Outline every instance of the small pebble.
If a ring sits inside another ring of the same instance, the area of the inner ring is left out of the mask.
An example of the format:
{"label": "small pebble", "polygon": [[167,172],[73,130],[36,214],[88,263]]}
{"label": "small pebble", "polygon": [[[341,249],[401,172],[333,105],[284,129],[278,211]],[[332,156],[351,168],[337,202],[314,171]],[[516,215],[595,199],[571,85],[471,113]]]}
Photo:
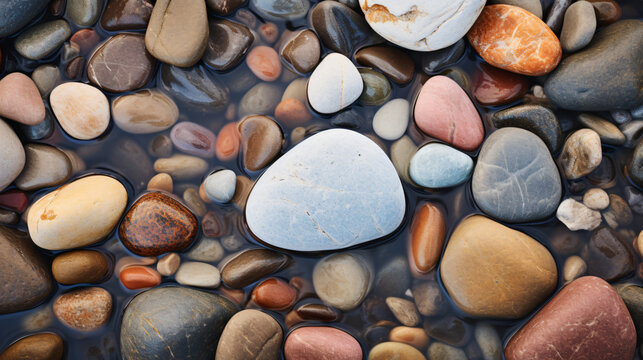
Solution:
{"label": "small pebble", "polygon": [[277,278],[269,278],[257,285],[252,292],[252,301],[260,307],[271,310],[280,311],[288,309],[294,305],[297,295],[297,290],[287,283]]}
{"label": "small pebble", "polygon": [[180,266],[175,275],[175,279],[179,284],[183,285],[207,288],[217,288],[220,283],[221,277],[218,269],[212,265],[200,262],[183,262]]}
{"label": "small pebble", "polygon": [[145,288],[150,288],[159,285],[161,281],[161,275],[155,270],[146,266],[132,265],[127,267],[121,271],[119,277],[122,284],[128,289],[133,290]]}
{"label": "small pebble", "polygon": [[53,303],[53,311],[56,317],[64,324],[76,330],[85,331],[93,331],[103,326],[109,322],[112,312],[112,296],[107,290],[97,287],[90,287],[71,290],[57,297]]}
{"label": "small pebble", "polygon": [[169,193],[173,193],[173,182],[172,178],[169,174],[165,173],[159,173],[150,179],[147,185],[147,190],[160,190],[165,191]]}
{"label": "small pebble", "polygon": [[589,208],[593,210],[602,210],[606,209],[609,205],[610,200],[608,195],[603,189],[597,188],[592,188],[585,193],[583,197],[583,203]]}
{"label": "small pebble", "polygon": [[204,191],[210,200],[220,203],[226,203],[230,202],[235,193],[236,185],[236,175],[232,170],[224,169],[215,172],[209,175],[206,178],[204,182]]}
{"label": "small pebble", "polygon": [[421,351],[423,351],[427,346],[429,342],[429,338],[423,328],[400,326],[394,328],[389,332],[389,336],[388,338],[390,341],[404,343],[412,346]]}
{"label": "small pebble", "polygon": [[566,283],[570,282],[574,280],[584,274],[587,269],[587,266],[585,262],[581,257],[577,256],[571,256],[566,259],[564,264],[563,271],[563,278]]}
{"label": "small pebble", "polygon": [[251,71],[260,79],[264,81],[274,81],[280,76],[282,68],[281,62],[278,54],[273,48],[266,46],[258,46],[254,48],[247,54],[246,59],[247,64]]}
{"label": "small pebble", "polygon": [[219,240],[206,237],[202,237],[185,255],[186,257],[192,260],[200,261],[205,262],[216,262],[222,259],[224,255],[224,250]]}
{"label": "small pebble", "polygon": [[559,160],[563,169],[563,173],[567,179],[577,179],[590,173],[600,165],[602,158],[601,140],[598,134],[594,130],[588,129],[582,129],[574,132],[566,140],[560,155]]}
{"label": "small pebble", "polygon": [[116,277],[120,277],[120,273],[126,268],[131,266],[140,265],[142,266],[151,265],[157,262],[155,257],[144,257],[124,256],[119,259],[116,263],[114,270],[114,274]]}
{"label": "small pebble", "polygon": [[170,276],[174,274],[178,269],[180,265],[181,261],[180,256],[176,253],[169,253],[159,260],[157,264],[156,268],[159,274],[163,276]]}
{"label": "small pebble", "polygon": [[556,213],[556,217],[571,231],[584,230],[594,230],[600,225],[602,221],[600,212],[591,209],[576,200],[569,198],[561,202]]}
{"label": "small pebble", "polygon": [[420,322],[420,315],[417,310],[414,303],[408,300],[400,298],[394,297],[387,297],[386,300],[386,304],[397,319],[401,323],[406,326],[417,326]]}
{"label": "small pebble", "polygon": [[373,118],[373,129],[376,134],[383,139],[392,141],[398,139],[403,136],[406,131],[409,122],[410,106],[409,102],[401,98],[391,100],[382,106],[375,114]]}

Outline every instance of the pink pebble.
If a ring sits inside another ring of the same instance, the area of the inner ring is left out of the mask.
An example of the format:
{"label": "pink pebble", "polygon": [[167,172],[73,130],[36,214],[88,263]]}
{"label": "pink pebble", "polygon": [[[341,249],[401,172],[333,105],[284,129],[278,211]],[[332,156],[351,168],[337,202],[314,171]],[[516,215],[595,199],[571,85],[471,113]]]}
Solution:
{"label": "pink pebble", "polygon": [[180,122],[173,127],[170,133],[170,138],[175,147],[179,150],[188,154],[206,158],[211,158],[215,156],[216,142],[216,138],[214,133],[201,125],[191,122]]}
{"label": "pink pebble", "polygon": [[0,116],[28,125],[36,125],[41,123],[45,117],[45,109],[44,104],[38,89],[32,79],[24,74],[17,72],[6,75],[0,82]]}
{"label": "pink pebble", "polygon": [[362,360],[362,350],[360,345],[354,337],[344,331],[331,327],[302,327],[293,331],[286,340],[284,347],[285,360],[318,360],[322,359],[343,360]]}
{"label": "pink pebble", "polygon": [[273,48],[266,46],[257,46],[250,51],[247,56],[246,59],[247,64],[251,71],[260,79],[264,81],[274,81],[280,76],[282,67],[279,56]]}

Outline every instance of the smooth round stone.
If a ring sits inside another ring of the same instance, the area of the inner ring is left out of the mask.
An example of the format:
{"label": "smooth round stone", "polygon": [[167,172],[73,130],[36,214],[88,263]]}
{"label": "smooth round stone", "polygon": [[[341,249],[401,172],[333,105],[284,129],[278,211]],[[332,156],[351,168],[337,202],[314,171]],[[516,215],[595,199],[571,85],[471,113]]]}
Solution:
{"label": "smooth round stone", "polygon": [[56,20],[48,22],[42,23],[32,27],[18,36],[14,43],[15,48],[18,53],[24,57],[31,60],[39,60],[45,58],[59,48],[71,35],[71,29],[68,23],[64,20]]}
{"label": "smooth round stone", "polygon": [[32,308],[48,298],[54,288],[52,277],[49,267],[49,261],[37,248],[26,233],[0,225],[0,273],[4,275],[0,279],[0,285],[4,290],[0,294],[0,314],[12,313]]}
{"label": "smooth round stone", "polygon": [[0,353],[0,360],[28,359],[51,360],[63,360],[64,345],[63,340],[57,335],[53,333],[40,333],[24,337],[17,341]]}
{"label": "smooth round stone", "polygon": [[37,87],[33,81],[27,76],[21,73],[15,72],[3,77],[0,81],[0,116],[2,116],[26,125],[36,125],[42,122],[45,117],[45,107]]}
{"label": "smooth round stone", "polygon": [[444,188],[458,185],[466,181],[470,178],[473,167],[473,160],[467,155],[449,146],[438,143],[429,143],[418,150],[411,159],[410,164],[409,171],[411,179],[418,185],[429,188]]}
{"label": "smooth round stone", "polygon": [[442,49],[453,44],[463,37],[472,26],[484,7],[485,1],[481,0],[435,1],[430,4],[419,1],[413,1],[377,0],[373,1],[359,0],[360,6],[370,26],[380,35],[391,42],[402,47],[417,51],[432,51]]}
{"label": "smooth round stone", "polygon": [[101,18],[101,25],[104,29],[109,31],[130,30],[141,30],[146,29],[154,6],[151,0],[109,0]]}
{"label": "smooth round stone", "polygon": [[168,0],[157,0],[154,6],[145,35],[145,46],[152,56],[166,63],[176,66],[189,67],[197,63],[203,55],[207,45],[209,34],[209,30],[205,0],[185,0],[180,2]]}
{"label": "smooth round stone", "polygon": [[107,290],[97,287],[75,289],[59,296],[53,303],[53,312],[57,319],[72,329],[83,331],[93,331],[103,326],[108,323],[111,317],[112,309],[112,296]]}
{"label": "smooth round stone", "polygon": [[483,145],[473,174],[472,187],[473,196],[477,204],[484,212],[497,219],[512,223],[540,220],[555,212],[562,193],[560,177],[558,170],[544,142],[534,134],[526,130],[511,127],[497,130],[488,137]]}
{"label": "smooth round stone", "polygon": [[155,65],[155,59],[145,50],[145,43],[143,35],[137,34],[126,33],[124,34],[118,34],[110,38],[92,54],[87,65],[87,75],[90,82],[106,91],[113,92],[122,92],[131,91],[142,87],[148,83],[152,76]]}
{"label": "smooth round stone", "polygon": [[594,231],[587,246],[581,254],[587,263],[587,274],[600,277],[606,281],[613,282],[622,278],[629,274],[635,270],[634,255],[631,249],[631,243],[627,244],[615,231],[607,227],[603,227]]}
{"label": "smooth round stone", "polygon": [[592,4],[586,1],[579,1],[574,3],[566,10],[562,29],[560,37],[561,45],[565,52],[576,52],[589,44],[593,37],[596,29],[596,18]]}
{"label": "smooth round stone", "polygon": [[233,288],[239,289],[251,284],[262,278],[285,268],[290,263],[290,256],[265,249],[251,249],[239,253],[223,265],[221,272],[221,278],[226,285]]}
{"label": "smooth round stone", "polygon": [[158,261],[156,269],[158,273],[163,276],[171,276],[176,273],[180,265],[181,261],[180,256],[176,253],[170,253],[165,256]]}
{"label": "smooth round stone", "polygon": [[275,109],[274,115],[277,121],[287,126],[292,127],[305,124],[311,119],[311,115],[305,104],[298,99],[290,98],[280,102]]}
{"label": "smooth round stone", "polygon": [[294,304],[297,299],[297,289],[285,282],[277,278],[270,278],[263,281],[253,289],[251,298],[254,303],[259,306],[266,309],[279,311],[289,309]]}
{"label": "smooth round stone", "polygon": [[458,307],[471,316],[514,319],[523,317],[540,305],[555,289],[557,284],[557,270],[555,261],[547,249],[534,239],[526,235],[480,215],[474,215],[460,222],[452,234],[442,257],[440,271],[443,284]]}
{"label": "smooth round stone", "polygon": [[599,166],[602,160],[602,154],[601,141],[599,135],[594,131],[590,129],[582,129],[574,132],[568,137],[562,150],[559,159],[562,167],[563,173],[567,179],[576,179],[584,176],[590,173]]}
{"label": "smooth round stone", "polygon": [[639,187],[643,187],[643,138],[638,144],[634,150],[630,163],[628,165],[629,176]]}
{"label": "smooth round stone", "polygon": [[279,357],[283,336],[283,332],[279,323],[271,316],[258,310],[248,309],[236,313],[227,323],[220,337],[216,351],[215,360],[234,360],[257,359],[275,359]]}
{"label": "smooth round stone", "polygon": [[478,69],[474,78],[472,86],[473,95],[477,102],[485,106],[494,106],[507,104],[522,98],[526,93],[529,87],[528,81],[526,77],[496,68],[483,63]]}
{"label": "smooth round stone", "polygon": [[259,171],[265,167],[274,160],[281,150],[282,145],[284,141],[282,132],[278,124],[266,116],[260,115],[252,115],[246,117],[239,122],[239,130],[242,148],[244,165],[249,171]]}
{"label": "smooth round stone", "polygon": [[563,280],[567,283],[572,281],[584,274],[587,268],[587,266],[584,260],[578,256],[573,255],[575,256],[571,256],[565,260],[563,271]]}
{"label": "smooth round stone", "polygon": [[70,39],[70,44],[74,47],[79,50],[80,55],[85,56],[97,46],[100,41],[100,37],[96,31],[92,29],[80,29],[73,34]]}
{"label": "smooth round stone", "polygon": [[415,326],[419,325],[420,321],[420,315],[417,310],[413,302],[405,299],[394,297],[386,297],[386,304],[389,309],[395,317],[399,322],[406,326]]}
{"label": "smooth round stone", "polygon": [[460,348],[454,347],[443,343],[437,342],[433,342],[429,348],[427,354],[431,360],[437,359],[452,360],[467,360],[468,358],[465,352]]}
{"label": "smooth round stone", "polygon": [[203,60],[206,64],[217,70],[224,71],[230,69],[239,64],[255,39],[251,31],[244,25],[230,21],[226,19],[217,19],[209,22],[209,37]]}
{"label": "smooth round stone", "polygon": [[80,82],[68,82],[58,86],[51,92],[50,99],[50,104],[55,115],[64,131],[72,137],[79,140],[88,140],[93,139],[101,135],[107,129],[110,119],[109,103],[106,97],[101,91],[94,87]]}
{"label": "smooth round stone", "polygon": [[484,135],[484,130],[480,116],[466,93],[456,82],[444,76],[433,76],[423,85],[416,102],[414,112],[414,119],[419,128],[428,135],[446,142],[458,148],[468,151],[476,149],[482,142]]}
{"label": "smooth round stone", "polygon": [[47,194],[35,202],[29,210],[27,223],[31,237],[35,244],[44,249],[51,250],[62,250],[91,245],[101,240],[111,233],[117,224],[127,205],[127,191],[121,183],[113,178],[102,175],[93,175],[80,178]]}
{"label": "smooth round stone", "polygon": [[219,203],[226,203],[230,201],[234,195],[236,186],[236,174],[231,170],[226,169],[218,171],[211,174],[205,179],[204,184],[205,191],[209,199]]}
{"label": "smooth round stone", "polygon": [[334,113],[348,106],[358,99],[362,93],[364,86],[362,78],[359,72],[348,58],[338,53],[331,53],[325,57],[315,69],[308,81],[307,92],[308,101],[313,109],[321,113],[327,114]]}
{"label": "smooth round stone", "polygon": [[219,286],[220,282],[220,274],[218,269],[212,265],[201,262],[183,262],[175,275],[175,280],[182,285],[206,288],[215,288]]}
{"label": "smooth round stone", "polygon": [[561,59],[562,49],[559,40],[547,25],[535,15],[521,8],[509,5],[500,4],[486,6],[467,35],[468,40],[481,57],[491,65],[517,73],[532,76],[538,76],[546,74],[555,69]]}
{"label": "smooth round stone", "polygon": [[9,185],[19,176],[25,165],[26,159],[25,151],[20,140],[11,127],[0,118],[0,142],[2,145],[0,148],[0,191],[4,190]]}
{"label": "smooth round stone", "polygon": [[418,350],[410,345],[398,342],[382,342],[371,349],[369,353],[368,360],[386,360],[393,359],[416,360],[426,360],[423,354]]}
{"label": "smooth round stone", "polygon": [[602,221],[600,212],[596,211],[573,199],[569,198],[561,202],[556,212],[556,216],[570,231],[585,230],[593,230],[599,226]]}
{"label": "smooth round stone", "polygon": [[595,131],[599,136],[601,143],[615,145],[623,145],[626,141],[626,137],[616,125],[596,115],[585,113],[580,113],[577,118],[581,124]]}
{"label": "smooth round stone", "polygon": [[279,50],[279,54],[283,60],[299,73],[307,73],[313,70],[319,61],[321,52],[321,46],[319,40],[313,31],[305,29],[290,34],[286,36]]}
{"label": "smooth round stone", "polygon": [[157,259],[154,257],[144,257],[124,256],[119,259],[116,263],[114,267],[114,271],[113,273],[116,277],[120,277],[120,274],[126,269],[135,266],[139,266],[144,267],[149,265],[153,265]]}
{"label": "smooth round stone", "polygon": [[411,281],[411,277],[408,271],[409,266],[406,257],[399,255],[386,260],[379,268],[376,274],[373,287],[374,294],[380,296],[401,296],[410,287]]}
{"label": "smooth round stone", "polygon": [[566,57],[552,74],[546,80],[544,86],[545,92],[549,100],[555,105],[565,109],[583,111],[594,111],[628,109],[635,108],[643,102],[643,92],[640,88],[639,75],[643,70],[643,64],[640,60],[643,56],[643,21],[637,20],[623,20],[599,30],[590,45],[578,52]]}
{"label": "smooth round stone", "polygon": [[237,123],[232,122],[225,125],[220,131],[217,137],[217,141],[215,147],[215,153],[218,160],[223,161],[229,161],[235,159],[237,156],[241,145],[241,141]]}
{"label": "smooth round stone", "polygon": [[175,148],[188,154],[206,158],[213,158],[215,154],[216,137],[210,130],[198,124],[192,122],[184,121],[173,126],[173,127],[170,133],[170,138]]}
{"label": "smooth round stone", "polygon": [[505,4],[520,7],[528,11],[536,16],[541,19],[543,18],[543,8],[540,0],[492,0],[491,3],[494,4]]}
{"label": "smooth round stone", "polygon": [[281,100],[282,101],[293,98],[298,100],[305,104],[307,101],[306,86],[307,88],[307,78],[298,78],[292,81],[286,88],[283,93]]}
{"label": "smooth round stone", "polygon": [[390,101],[383,105],[374,115],[372,124],[374,132],[383,139],[392,141],[398,139],[403,136],[406,131],[409,122],[410,106],[409,101],[399,98]]}
{"label": "smooth round stone", "polygon": [[592,5],[594,7],[596,18],[598,25],[607,25],[615,22],[620,19],[622,14],[622,10],[620,6],[616,1],[610,0],[588,0]]}
{"label": "smooth round stone", "polygon": [[250,51],[246,57],[246,62],[253,74],[263,81],[274,81],[280,76],[282,67],[279,56],[273,48],[266,46],[256,46]]}
{"label": "smooth round stone", "polygon": [[422,57],[422,70],[427,74],[439,73],[447,68],[456,64],[463,56],[466,49],[466,44],[463,38],[451,45],[443,49],[424,53]]}
{"label": "smooth round stone", "polygon": [[[512,336],[505,348],[505,359],[510,360],[529,358],[553,359],[558,356],[563,358],[582,357],[614,360],[632,358],[636,349],[636,331],[627,308],[614,288],[598,277],[586,276],[575,280],[563,288],[533,317]],[[577,324],[569,327],[568,324]]]}
{"label": "smooth round stone", "polygon": [[583,197],[583,203],[591,209],[596,210],[602,210],[606,209],[609,205],[610,200],[608,195],[603,189],[597,188],[592,188],[585,193]]}
{"label": "smooth round stone", "polygon": [[103,8],[104,0],[67,0],[66,7],[65,17],[69,18],[72,22],[81,27],[85,27],[92,26],[98,19]]}
{"label": "smooth round stone", "polygon": [[143,266],[129,266],[121,271],[119,278],[123,286],[131,290],[136,290],[158,286],[161,282],[161,275],[155,270],[149,267]]}
{"label": "smooth round stone", "polygon": [[417,209],[413,218],[407,248],[409,263],[412,274],[417,275],[429,274],[437,265],[441,254],[445,239],[446,227],[443,213],[438,207],[430,203],[425,203]]}
{"label": "smooth round stone", "polygon": [[477,323],[474,332],[474,337],[476,342],[482,353],[483,359],[485,360],[502,359],[503,345],[497,331],[490,325],[482,323]]}
{"label": "smooth round stone", "polygon": [[250,7],[262,17],[269,20],[297,20],[305,17],[310,6],[309,1],[303,0],[291,0],[287,1],[275,0],[250,0]]}
{"label": "smooth round stone", "polygon": [[102,281],[108,273],[110,266],[106,257],[103,253],[93,250],[77,250],[60,254],[55,257],[51,265],[53,275],[56,281],[64,285],[71,285],[83,283],[97,283]]}
{"label": "smooth round stone", "polygon": [[62,75],[60,71],[57,66],[51,65],[41,65],[36,68],[32,73],[31,78],[37,87],[40,93],[43,97],[47,97],[54,88],[62,82]]}
{"label": "smooth round stone", "polygon": [[[330,129],[311,136],[283,155],[259,178],[248,198],[245,215],[250,231],[261,240],[279,248],[300,251],[312,251],[335,250],[363,243],[388,235],[398,227],[403,218],[405,210],[405,198],[401,183],[393,165],[378,145],[363,135],[344,129]],[[372,179],[366,183],[362,179]]]}
{"label": "smooth round stone", "polygon": [[[185,255],[189,259],[206,262],[216,262],[220,260],[223,256],[225,251],[221,244],[218,240],[206,237],[202,237],[200,241],[188,251]],[[207,220],[202,220],[202,223],[206,221]]]}
{"label": "smooth round stone", "polygon": [[415,69],[413,61],[409,55],[403,51],[389,46],[371,46],[359,50],[355,55],[355,60],[358,64],[375,68],[382,72],[392,81],[399,85],[407,84],[412,79]]}
{"label": "smooth round stone", "polygon": [[365,105],[381,105],[388,101],[392,92],[392,88],[386,77],[382,74],[370,68],[360,68],[358,70],[363,82],[363,90],[358,100]]}
{"label": "smooth round stone", "polygon": [[13,34],[19,30],[42,12],[50,1],[45,0],[8,0],[0,2],[0,38],[3,38]]}
{"label": "smooth round stone", "polygon": [[170,196],[157,192],[152,192],[141,196],[130,208],[125,215],[119,227],[119,236],[124,245],[131,251],[140,256],[157,256],[169,252],[178,252],[190,246],[195,239],[198,229],[197,219],[186,207]]}
{"label": "smooth round stone", "polygon": [[197,65],[187,69],[183,69],[179,67],[162,64],[159,73],[160,87],[173,98],[194,106],[210,110],[222,110],[227,106],[229,99],[229,89],[218,77],[206,67],[202,65]]}
{"label": "smooth round stone", "polygon": [[161,173],[168,173],[174,180],[185,180],[200,176],[208,170],[208,163],[204,160],[198,157],[193,156],[176,154],[168,158],[160,158],[154,162],[154,171]]}
{"label": "smooth round stone", "polygon": [[112,116],[116,125],[126,132],[134,134],[148,134],[163,131],[175,124],[179,116],[179,111],[177,106],[173,100],[162,92],[152,89],[145,89],[135,93],[118,97],[112,101],[111,108]]}
{"label": "smooth round stone", "polygon": [[521,105],[494,112],[491,116],[491,121],[496,128],[515,127],[521,128],[529,131],[537,135],[547,146],[551,153],[555,153],[563,144],[563,139],[562,130],[557,118],[553,111],[545,107],[538,105]]}
{"label": "smooth round stone", "polygon": [[422,350],[426,348],[429,342],[429,337],[422,328],[401,326],[397,326],[390,331],[388,339],[389,340],[396,343],[402,343],[410,345],[414,347],[419,350]]}
{"label": "smooth round stone", "polygon": [[161,287],[148,290],[137,295],[127,306],[124,311],[120,331],[120,348],[122,357],[132,359],[145,359],[152,357],[165,359],[175,357],[184,359],[193,358],[201,359],[212,358],[217,348],[217,344],[225,325],[237,310],[236,306],[224,297],[214,294],[183,287]]}
{"label": "smooth round stone", "polygon": [[286,339],[284,346],[284,355],[286,360],[316,360],[323,359],[344,360],[358,360],[363,359],[362,349],[358,341],[349,334],[341,330],[331,327],[319,327],[309,326],[298,328],[290,333]]}
{"label": "smooth round stone", "polygon": [[[289,313],[286,318],[286,325],[290,328],[297,323],[291,322],[295,319],[298,322],[308,320],[326,322],[333,322],[341,320],[342,314],[338,310],[323,304],[308,303],[297,307],[297,308]],[[294,313],[294,316],[290,315]]]}
{"label": "smooth round stone", "polygon": [[222,16],[226,16],[233,12],[247,1],[245,0],[206,0],[206,3],[209,9],[216,13],[218,15]]}
{"label": "smooth round stone", "polygon": [[15,180],[15,183],[18,188],[25,191],[30,191],[46,187],[59,185],[66,181],[72,174],[72,167],[71,162],[65,153],[53,146],[42,144],[28,144],[24,146],[26,157],[26,162],[24,168],[20,174]]}
{"label": "smooth round stone", "polygon": [[257,84],[247,91],[241,100],[239,107],[239,116],[242,116],[258,114],[272,114],[279,103],[279,99],[281,94],[281,89],[279,85],[263,82]]}
{"label": "smooth round stone", "polygon": [[324,258],[318,261],[314,268],[312,277],[315,290],[320,299],[327,304],[343,311],[349,311],[359,306],[366,297],[371,288],[374,276],[373,265],[370,260],[360,254],[354,253],[338,253]]}
{"label": "smooth round stone", "polygon": [[349,57],[358,46],[365,43],[380,42],[381,38],[377,37],[362,15],[342,3],[334,1],[321,1],[310,10],[309,15],[309,21],[313,29],[319,37],[323,45],[330,50],[338,52]]}

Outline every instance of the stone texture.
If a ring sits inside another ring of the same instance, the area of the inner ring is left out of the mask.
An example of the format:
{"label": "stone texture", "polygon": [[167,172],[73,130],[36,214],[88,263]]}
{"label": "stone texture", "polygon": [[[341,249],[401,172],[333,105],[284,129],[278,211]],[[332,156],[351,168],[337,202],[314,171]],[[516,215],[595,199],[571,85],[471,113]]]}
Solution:
{"label": "stone texture", "polygon": [[273,277],[265,280],[260,283],[253,289],[251,297],[252,302],[258,306],[265,309],[279,311],[287,310],[291,308],[297,300],[298,294],[297,289],[284,281]]}
{"label": "stone texture", "polygon": [[217,70],[224,71],[232,68],[239,64],[254,41],[254,35],[247,27],[241,24],[224,19],[216,19],[209,22],[209,36],[206,49],[202,60],[208,65]]}
{"label": "stone texture", "polygon": [[283,269],[290,263],[290,258],[288,255],[279,253],[265,249],[251,249],[242,252],[236,255],[223,265],[221,272],[222,279],[227,286],[234,288],[242,288],[253,283],[258,280],[273,273]]}
{"label": "stone texture", "polygon": [[64,20],[55,20],[43,23],[31,27],[16,38],[14,45],[19,54],[31,60],[40,60],[55,52],[71,35],[71,29],[68,23]]}
{"label": "stone texture", "polygon": [[304,29],[284,36],[283,44],[280,46],[279,53],[283,60],[287,63],[291,65],[293,69],[300,73],[307,73],[313,70],[319,62],[321,53],[321,46],[319,40],[314,32],[308,29]]}
{"label": "stone texture", "polygon": [[107,258],[102,252],[94,250],[77,250],[60,254],[55,257],[51,266],[53,275],[56,281],[64,285],[71,285],[83,283],[97,283],[103,281],[111,268]]}
{"label": "stone texture", "polygon": [[318,261],[313,271],[312,278],[315,291],[321,300],[325,303],[345,312],[356,308],[364,301],[372,286],[374,275],[373,264],[364,256],[360,253],[355,253],[345,252],[343,253],[337,253],[326,257]]}
{"label": "stone texture", "polygon": [[25,166],[20,174],[14,181],[18,188],[25,191],[30,191],[46,187],[59,185],[66,181],[72,174],[72,165],[70,160],[64,152],[53,146],[42,144],[26,144],[24,148],[26,156],[26,161]]}
{"label": "stone texture", "polygon": [[112,295],[106,290],[99,287],[91,287],[87,288],[77,288],[61,295],[53,302],[53,312],[57,319],[67,326],[75,330],[86,331],[93,331],[107,324],[111,318],[112,312]]}
{"label": "stone texture", "polygon": [[116,125],[121,129],[126,132],[134,134],[147,134],[159,132],[167,129],[174,125],[178,119],[179,115],[179,111],[177,105],[170,97],[159,91],[154,89],[145,89],[138,92],[118,97],[112,101],[111,108],[112,116]]}
{"label": "stone texture", "polygon": [[472,87],[473,95],[477,102],[485,106],[494,106],[507,104],[517,100],[523,97],[529,88],[529,83],[526,77],[496,68],[482,62],[479,67],[474,76]]}
{"label": "stone texture", "polygon": [[18,360],[27,359],[50,360],[62,360],[63,358],[64,347],[63,340],[57,335],[53,333],[39,333],[37,334],[29,335],[17,341],[0,353],[0,360]]}
{"label": "stone texture", "polygon": [[36,125],[42,122],[45,117],[45,109],[44,104],[35,83],[27,76],[21,73],[16,72],[5,75],[0,81],[0,115],[26,125]]}
{"label": "stone texture", "polygon": [[283,332],[280,325],[272,316],[257,310],[248,309],[237,312],[227,323],[220,337],[216,352],[215,360],[244,360],[248,359],[269,360],[278,358],[280,353],[283,336]]}
{"label": "stone texture", "polygon": [[569,52],[576,52],[589,44],[593,37],[596,29],[596,19],[594,9],[591,3],[584,1],[578,1],[573,4],[566,10],[562,29],[560,37],[561,45],[564,51]]}
{"label": "stone texture", "polygon": [[104,0],[67,0],[65,14],[72,22],[81,27],[85,27],[92,26],[98,19],[103,8]]}
{"label": "stone texture", "polygon": [[349,334],[339,329],[331,327],[317,327],[312,326],[298,328],[289,334],[284,345],[284,354],[286,360],[318,360],[322,359],[345,360],[358,360],[363,359],[362,350],[358,341]]}
{"label": "stone texture", "polygon": [[101,18],[101,24],[103,28],[109,31],[130,30],[141,30],[146,29],[154,6],[151,0],[109,0]]}
{"label": "stone texture", "polygon": [[220,273],[218,269],[212,265],[201,262],[183,262],[175,275],[175,280],[182,285],[206,288],[217,288],[220,284]]}
{"label": "stone texture", "polygon": [[594,131],[590,129],[582,129],[574,132],[568,137],[562,150],[558,160],[560,162],[564,176],[568,179],[576,179],[589,174],[601,164],[602,158],[602,154],[601,141],[599,135]]}
{"label": "stone texture", "polygon": [[[131,290],[136,290],[158,286],[161,282],[161,275],[155,270],[149,267],[136,265],[134,266],[129,266],[122,270],[120,273],[119,279],[123,286]],[[177,279],[175,280],[181,284],[181,282]]]}
{"label": "stone texture", "polygon": [[450,237],[441,261],[441,276],[443,283],[449,294],[455,302],[463,311],[472,316],[512,319],[522,318],[539,305],[555,290],[557,283],[557,270],[555,261],[547,249],[528,235],[506,227],[480,215],[474,215],[460,222]]}
{"label": "stone texture", "polygon": [[4,190],[9,185],[19,176],[25,165],[26,157],[24,149],[20,140],[11,127],[0,118],[0,141],[3,145],[0,149],[0,191]]}
{"label": "stone texture", "polygon": [[569,198],[561,202],[556,212],[556,216],[570,231],[587,230],[594,230],[601,224],[602,220],[600,212],[591,209],[585,205],[573,199]]}
{"label": "stone texture", "polygon": [[361,76],[351,61],[346,57],[337,53],[331,53],[325,57],[315,69],[309,79],[307,89],[308,100],[312,108],[318,112],[328,114],[336,112],[348,106],[358,99],[362,93],[364,86]]}
{"label": "stone texture", "polygon": [[429,188],[445,188],[455,186],[464,183],[471,177],[471,173],[473,169],[473,160],[467,155],[449,146],[438,143],[429,143],[418,150],[411,159],[410,164],[409,171],[411,179],[418,185]]}
{"label": "stone texture", "polygon": [[358,64],[375,68],[379,70],[387,76],[392,81],[399,85],[407,84],[412,78],[415,71],[414,63],[410,56],[403,51],[393,47],[387,46],[372,46],[358,50],[355,55],[355,60]]}
{"label": "stone texture", "polygon": [[244,166],[251,171],[258,171],[262,169],[272,162],[277,156],[281,150],[284,141],[282,132],[278,124],[266,116],[260,115],[251,115],[243,118],[239,123],[238,127],[241,140]]}
{"label": "stone texture", "polygon": [[0,3],[0,38],[3,38],[13,34],[19,30],[42,12],[50,1],[45,0],[8,0]]}
{"label": "stone texture", "polygon": [[386,360],[393,359],[416,360],[427,360],[420,351],[409,345],[397,342],[382,342],[371,349],[369,353],[368,360]]}
{"label": "stone texture", "polygon": [[110,122],[110,117],[109,104],[107,98],[101,91],[94,87],[80,82],[68,82],[57,86],[50,94],[50,104],[55,115],[60,125],[67,134],[76,139],[81,140],[88,140],[96,138],[105,132]]}
{"label": "stone texture", "polygon": [[513,127],[522,128],[532,132],[540,137],[547,146],[551,153],[555,153],[563,144],[563,136],[561,127],[556,116],[553,111],[543,106],[537,105],[520,105],[495,112],[491,116],[491,121],[496,128]]}
{"label": "stone texture", "polygon": [[587,246],[581,254],[584,259],[587,263],[587,274],[599,277],[609,282],[618,280],[626,276],[635,270],[634,255],[629,244],[628,244],[613,230],[607,227],[603,227],[594,231]]}
{"label": "stone texture", "polygon": [[165,172],[172,176],[173,179],[178,180],[183,180],[201,176],[208,170],[208,163],[202,159],[194,156],[175,154],[168,158],[163,158],[157,159],[154,163],[154,170],[157,172]]}

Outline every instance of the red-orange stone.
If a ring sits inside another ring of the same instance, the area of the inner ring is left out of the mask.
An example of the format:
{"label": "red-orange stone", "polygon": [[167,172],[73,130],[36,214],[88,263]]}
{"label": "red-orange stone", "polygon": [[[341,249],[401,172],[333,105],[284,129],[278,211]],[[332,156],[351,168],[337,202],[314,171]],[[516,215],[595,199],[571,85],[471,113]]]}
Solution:
{"label": "red-orange stone", "polygon": [[277,79],[281,73],[282,67],[279,56],[273,48],[266,46],[257,46],[250,51],[246,57],[247,64],[251,71],[260,79],[264,81],[273,81]]}
{"label": "red-orange stone", "polygon": [[134,203],[126,214],[119,227],[119,235],[124,245],[131,251],[140,256],[157,256],[169,252],[178,252],[188,247],[195,239],[198,228],[197,219],[185,206],[167,195],[157,192],[152,192],[142,196]]}
{"label": "red-orange stone", "polygon": [[238,124],[233,122],[225,125],[220,131],[217,137],[215,148],[215,153],[218,160],[223,161],[230,161],[237,157],[240,149],[241,141],[238,129]]}
{"label": "red-orange stone", "polygon": [[529,85],[528,80],[524,76],[493,67],[483,63],[475,74],[472,89],[473,94],[478,103],[485,106],[496,106],[510,103],[519,99],[527,92]]}
{"label": "red-orange stone", "polygon": [[161,275],[155,270],[151,268],[143,266],[130,266],[121,271],[120,278],[121,283],[127,288],[132,290],[137,289],[148,288],[156,286],[161,283]]}
{"label": "red-orange stone", "polygon": [[79,47],[81,55],[85,55],[95,48],[95,46],[99,43],[100,39],[99,35],[92,29],[81,29],[71,36],[70,42],[75,44]]}
{"label": "red-orange stone", "polygon": [[418,208],[412,221],[408,250],[409,262],[412,274],[421,276],[428,273],[435,268],[439,260],[445,240],[446,228],[444,218],[442,212],[434,205],[429,203],[425,203]]}
{"label": "red-orange stone", "polygon": [[263,308],[271,310],[284,310],[290,308],[295,302],[297,295],[296,289],[280,279],[274,278],[269,278],[259,284],[252,292],[252,299],[254,303]]}
{"label": "red-orange stone", "polygon": [[499,4],[486,6],[467,35],[468,40],[481,57],[492,65],[506,70],[525,75],[538,76],[546,74],[555,69],[561,59],[562,49],[559,40],[549,27],[540,19],[524,9],[509,5]]}

